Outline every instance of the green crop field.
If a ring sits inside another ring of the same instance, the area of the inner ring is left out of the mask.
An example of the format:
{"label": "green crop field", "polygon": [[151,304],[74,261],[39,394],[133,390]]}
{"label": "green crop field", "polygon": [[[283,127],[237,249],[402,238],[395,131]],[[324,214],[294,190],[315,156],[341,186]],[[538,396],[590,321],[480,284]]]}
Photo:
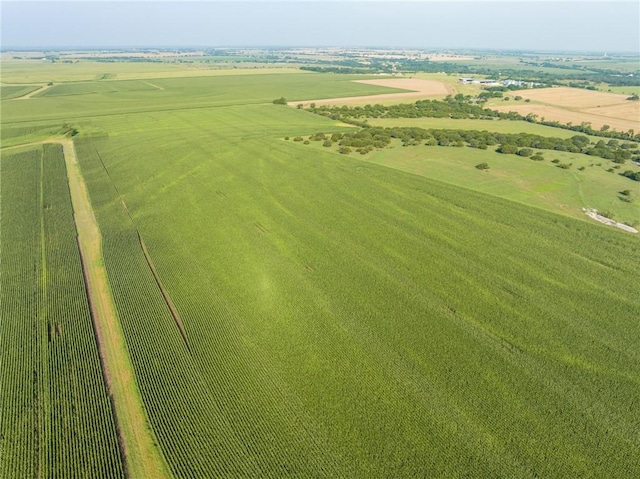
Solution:
{"label": "green crop field", "polygon": [[15,98],[26,95],[31,92],[39,88],[39,86],[31,85],[24,86],[20,85],[2,85],[0,88],[0,99],[10,99]]}
{"label": "green crop field", "polygon": [[[638,477],[640,470],[640,421],[636,405],[640,383],[640,295],[640,237],[582,218],[580,206],[609,207],[626,220],[637,214],[640,194],[634,181],[606,171],[610,160],[545,150],[545,162],[470,148],[399,146],[362,155],[342,155],[316,141],[306,145],[292,137],[355,129],[310,112],[271,103],[282,96],[291,101],[383,93],[391,90],[352,82],[356,75],[272,74],[149,79],[150,89],[132,90],[141,80],[65,83],[29,100],[2,100],[2,131],[15,145],[71,132],[101,236],[104,265],[150,430],[173,477],[519,477]],[[11,375],[19,355],[4,348],[0,389],[14,404],[36,386],[31,369],[47,365],[37,331],[47,330],[34,311],[41,307],[42,276],[41,217],[51,211],[50,202],[37,202],[42,150],[2,151],[2,328],[21,328],[32,353]],[[0,467],[3,477],[33,476],[43,440],[27,410],[23,436],[8,435],[13,407],[3,407]],[[103,437],[84,453],[94,461],[110,461],[111,476],[122,475],[112,418],[102,382],[92,387],[94,416],[102,421],[91,433]],[[91,318],[84,309],[82,334],[64,325],[63,336],[91,348],[92,370],[100,380],[100,363],[90,335]],[[561,138],[573,133],[529,124],[483,121],[487,125]],[[87,306],[84,288],[66,289],[60,296]],[[78,460],[71,445],[57,475],[62,478]],[[32,196],[28,214],[18,214],[19,194]],[[625,203],[616,197],[625,184],[635,202]],[[49,376],[75,381],[75,369],[64,376],[53,366]],[[19,234],[32,239],[32,248],[18,251]],[[3,300],[24,287],[23,304]],[[75,273],[63,276],[83,280],[76,246]],[[569,171],[554,167],[550,159],[575,163]],[[427,120],[436,128],[453,128],[450,121]],[[78,77],[99,74],[78,64]],[[16,270],[16,282],[4,287],[5,275]],[[482,161],[491,165],[486,173],[473,167]],[[61,155],[48,146],[46,155]]]}
{"label": "green crop field", "polygon": [[85,289],[62,152],[58,145],[47,145],[43,148],[2,155],[1,167],[2,227],[1,243],[2,287],[0,294],[0,381],[1,385],[0,418],[0,477],[123,477],[123,467],[118,446],[115,424],[102,375]]}

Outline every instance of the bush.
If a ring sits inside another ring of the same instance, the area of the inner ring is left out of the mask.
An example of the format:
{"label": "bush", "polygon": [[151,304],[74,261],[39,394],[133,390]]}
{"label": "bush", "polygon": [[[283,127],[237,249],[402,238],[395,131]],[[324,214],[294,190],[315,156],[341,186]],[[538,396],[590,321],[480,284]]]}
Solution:
{"label": "bush", "polygon": [[304,140],[303,139],[301,136],[298,136],[294,137],[293,141],[299,142]]}
{"label": "bush", "polygon": [[560,160],[559,159],[555,159],[551,161],[552,163],[556,164],[560,163]]}
{"label": "bush", "polygon": [[483,162],[484,163],[482,163],[475,165],[475,169],[476,168],[480,170],[487,170],[489,169],[489,165],[488,164]]}
{"label": "bush", "polygon": [[326,140],[323,142],[323,146],[326,147],[331,147],[333,144],[334,143],[330,140]]}
{"label": "bush", "polygon": [[288,104],[287,103],[286,99],[284,97],[280,97],[280,98],[273,100],[273,104],[284,105]]}
{"label": "bush", "polygon": [[496,150],[499,152],[505,154],[516,154],[518,151],[518,147],[515,145],[507,144],[503,144]]}
{"label": "bush", "polygon": [[349,147],[343,146],[341,147],[340,147],[338,151],[342,154],[348,154],[352,151],[351,150]]}
{"label": "bush", "polygon": [[543,161],[544,159],[543,155],[540,153],[536,153],[530,157],[531,160],[538,161]]}
{"label": "bush", "polygon": [[630,170],[628,170],[620,174],[635,181],[639,181],[640,183],[640,172],[634,172]]}
{"label": "bush", "polygon": [[522,148],[516,153],[520,156],[525,157],[529,157],[533,155],[533,150],[529,148]]}

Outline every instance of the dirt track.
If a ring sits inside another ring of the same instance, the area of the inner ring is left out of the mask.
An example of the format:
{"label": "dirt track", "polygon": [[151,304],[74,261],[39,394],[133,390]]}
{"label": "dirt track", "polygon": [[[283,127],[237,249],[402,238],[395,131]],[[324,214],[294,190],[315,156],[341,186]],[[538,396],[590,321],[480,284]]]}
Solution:
{"label": "dirt track", "polygon": [[112,298],[102,255],[101,234],[93,212],[87,189],[78,164],[73,141],[69,138],[55,138],[46,140],[4,148],[6,150],[39,145],[47,143],[57,143],[62,145],[67,171],[70,192],[91,312],[103,371],[114,409],[119,437],[120,446],[125,457],[127,476],[131,478],[162,478],[171,477],[148,423],[119,320]]}

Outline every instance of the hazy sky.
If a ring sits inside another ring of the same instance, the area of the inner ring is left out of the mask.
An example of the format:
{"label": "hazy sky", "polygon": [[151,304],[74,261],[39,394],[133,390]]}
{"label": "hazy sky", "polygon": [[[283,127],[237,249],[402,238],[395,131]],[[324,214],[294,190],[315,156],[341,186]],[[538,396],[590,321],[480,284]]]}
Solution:
{"label": "hazy sky", "polygon": [[492,1],[386,1],[382,2],[362,1],[226,1],[167,2],[158,0],[137,2],[119,1],[32,2],[26,1],[1,1],[2,48],[60,47],[169,46],[379,46],[433,48],[472,48],[592,51],[640,51],[640,1]]}

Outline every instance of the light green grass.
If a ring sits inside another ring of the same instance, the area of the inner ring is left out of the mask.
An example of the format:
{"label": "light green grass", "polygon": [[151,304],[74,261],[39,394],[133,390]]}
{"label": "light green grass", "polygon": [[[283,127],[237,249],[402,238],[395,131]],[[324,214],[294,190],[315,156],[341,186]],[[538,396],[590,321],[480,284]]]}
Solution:
{"label": "light green grass", "polygon": [[[616,174],[626,169],[638,170],[639,168],[629,164],[612,173],[605,171],[616,165],[604,159],[578,154],[540,150],[546,160],[541,162],[513,155],[505,155],[488,150],[448,147],[402,147],[398,143],[394,148],[378,151],[365,156],[367,161],[501,197],[579,218],[586,218],[581,208],[592,208],[613,213],[618,220],[640,225],[640,184]],[[635,202],[628,203],[621,200],[620,191],[630,189]],[[573,163],[572,167],[567,170],[556,167],[550,160],[557,159],[562,163]],[[480,171],[474,166],[485,161],[491,168],[487,171]],[[578,171],[583,165],[586,170]]]}
{"label": "light green grass", "polygon": [[[634,348],[632,315],[638,305],[624,277],[636,274],[637,237],[447,184],[270,136],[305,117],[303,112],[266,105],[173,113],[176,137],[166,135],[164,114],[150,114],[162,128],[154,131],[151,120],[142,132],[126,131],[93,143],[130,212],[186,325],[197,378],[212,386],[229,377],[218,400],[217,412],[231,421],[252,452],[246,457],[237,456],[235,438],[226,438],[214,457],[194,447],[194,462],[209,468],[274,471],[278,463],[302,477],[324,468],[329,474],[353,477],[454,475],[526,476],[528,471],[557,478],[576,470],[607,472],[634,469],[619,451],[630,453],[634,420],[627,408],[637,380],[633,359],[622,369],[603,347],[593,347],[595,331],[606,330],[608,341],[627,352]],[[582,420],[582,410],[595,402],[620,413],[615,419]],[[169,361],[181,350],[168,342],[166,349],[153,348],[144,364]],[[189,430],[169,423],[163,444],[170,452]],[[132,262],[111,262],[111,274],[130,278]],[[599,442],[603,420],[615,429],[613,442]],[[174,472],[184,471],[186,457],[173,450]],[[216,414],[188,427],[206,431]],[[296,423],[322,440],[317,442],[291,428]],[[253,406],[250,413],[233,405],[234,396]],[[617,395],[602,394],[604,384],[617,384]],[[591,431],[587,435],[571,433],[574,422]],[[140,323],[139,338],[158,335]],[[469,174],[486,175],[470,166]],[[567,390],[567,381],[582,392]],[[260,453],[259,467],[250,459]],[[277,439],[277,449],[264,449]]]}
{"label": "light green grass", "polygon": [[[373,126],[394,127],[415,127],[427,129],[451,129],[488,131],[492,132],[507,133],[526,133],[549,137],[564,138],[570,138],[581,133],[568,130],[541,125],[523,121],[498,120],[459,119],[441,118],[372,118],[367,120],[369,124]],[[591,137],[592,140],[597,137]]]}
{"label": "light green grass", "polygon": [[18,86],[20,85],[0,85],[0,98],[1,100],[16,98],[26,95],[31,92],[41,87],[40,86],[34,85]]}
{"label": "light green grass", "polygon": [[[125,85],[141,85],[142,91],[124,91],[118,87],[119,81],[78,83],[50,88],[54,95],[62,88],[66,96],[42,96],[19,102],[14,101],[3,104],[2,123],[48,120],[67,121],[95,116],[116,115],[149,111],[173,111],[192,108],[196,109],[234,105],[268,103],[283,96],[290,101],[302,100],[310,98],[329,98],[395,92],[400,90],[353,82],[351,80],[364,77],[349,75],[332,75],[298,73],[274,75],[267,74],[161,79],[155,79],[150,82],[164,89],[160,90],[142,82],[126,81]],[[103,93],[95,93],[88,101],[82,93],[99,90]]]}
{"label": "light green grass", "polygon": [[[270,104],[274,98],[296,99],[343,96],[389,91],[348,81],[357,77],[314,74],[152,80],[164,90],[34,98],[3,112],[3,127],[69,121],[78,129],[77,152],[103,237],[105,264],[149,420],[164,456],[175,477],[569,477],[638,477],[639,421],[634,407],[640,375],[637,278],[640,273],[640,238],[571,216],[523,204],[533,188],[575,202],[572,179],[574,173],[544,163],[465,148],[395,148],[355,159],[319,146],[283,141],[283,137],[341,130],[336,122],[293,108]],[[156,269],[185,327],[182,338],[140,250],[138,234],[144,239]],[[441,180],[399,170],[425,161],[410,156],[424,151],[443,156],[433,163]],[[599,180],[606,174],[594,166],[583,173]],[[486,160],[492,168],[485,174],[472,166]],[[470,189],[474,177],[490,195]],[[451,184],[458,173],[466,187]],[[522,175],[521,188],[508,177]]]}

